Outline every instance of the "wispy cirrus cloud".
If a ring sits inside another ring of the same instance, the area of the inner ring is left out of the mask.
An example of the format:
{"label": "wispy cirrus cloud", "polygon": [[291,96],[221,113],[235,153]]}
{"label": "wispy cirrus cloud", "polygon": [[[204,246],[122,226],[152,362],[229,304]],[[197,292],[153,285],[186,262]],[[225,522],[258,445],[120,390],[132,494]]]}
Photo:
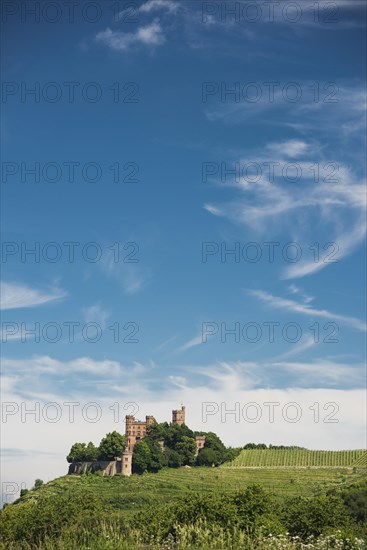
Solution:
{"label": "wispy cirrus cloud", "polygon": [[35,307],[48,303],[60,300],[68,294],[60,289],[52,287],[52,288],[45,290],[40,290],[23,284],[3,282],[0,282],[0,309],[4,310]]}
{"label": "wispy cirrus cloud", "polygon": [[150,13],[154,11],[159,11],[163,10],[171,14],[177,13],[181,8],[181,3],[171,0],[149,0],[139,6],[138,10],[143,13]]}
{"label": "wispy cirrus cloud", "polygon": [[106,325],[107,320],[110,315],[110,313],[102,308],[102,306],[98,303],[91,306],[82,309],[82,312],[87,323],[92,322],[99,323],[100,327],[104,329]]}
{"label": "wispy cirrus cloud", "polygon": [[203,343],[203,338],[202,334],[199,334],[188,341],[176,349],[176,353],[181,353],[190,349]]}
{"label": "wispy cirrus cloud", "polygon": [[[126,52],[137,46],[142,46],[152,49],[158,46],[162,46],[166,41],[166,36],[160,19],[156,16],[153,20],[144,22],[146,24],[138,24],[136,28],[133,32],[125,32],[120,29],[113,30],[109,27],[95,35],[95,41],[106,46],[115,51]],[[176,15],[181,9],[181,4],[172,0],[149,0],[139,6],[132,6],[119,12],[117,16],[117,21],[124,21],[126,16],[127,21],[138,23],[141,17],[146,18],[157,11],[162,15]]]}
{"label": "wispy cirrus cloud", "polygon": [[350,384],[359,385],[364,384],[364,365],[353,365],[333,362],[326,359],[320,359],[312,362],[275,362],[272,364],[274,368],[279,368],[297,376],[299,384],[306,384],[315,379],[320,383],[330,383],[333,385],[343,384],[347,379]]}
{"label": "wispy cirrus cloud", "polygon": [[123,32],[119,30],[113,30],[109,27],[97,34],[95,38],[96,42],[104,45],[115,51],[127,51],[135,45],[143,45],[147,47],[155,47],[164,44],[165,38],[161,25],[158,19],[157,19],[147,25],[139,27],[135,32]]}
{"label": "wispy cirrus cloud", "polygon": [[306,335],[301,338],[301,339],[292,349],[287,352],[283,353],[280,357],[280,358],[284,358],[291,357],[297,355],[299,355],[312,348],[316,346],[316,340],[314,336],[310,335]]}
{"label": "wispy cirrus cloud", "polygon": [[360,331],[365,332],[367,329],[366,323],[356,318],[335,313],[329,311],[324,309],[320,310],[313,307],[307,303],[302,303],[282,297],[275,296],[265,291],[259,290],[248,290],[247,294],[258,299],[270,307],[281,310],[297,313],[304,315],[323,318],[341,322],[345,325]]}
{"label": "wispy cirrus cloud", "polygon": [[[341,131],[332,146],[344,160],[338,162],[333,153],[328,155],[327,147],[313,138],[284,140],[267,144],[262,150],[257,149],[245,157],[236,158],[228,163],[232,167],[236,161],[240,167],[257,166],[259,177],[254,177],[243,171],[239,177],[226,180],[227,190],[235,189],[236,198],[218,204],[210,202],[204,204],[204,208],[213,215],[227,218],[236,224],[243,225],[261,235],[288,235],[306,251],[310,242],[319,242],[320,235],[326,236],[317,259],[310,254],[305,254],[296,262],[283,269],[282,278],[291,279],[311,275],[351,254],[365,239],[367,230],[365,180],[363,138],[359,128],[357,132],[357,146],[351,148],[346,146],[346,138]],[[334,125],[338,122],[341,127],[349,121],[361,119],[361,113],[365,109],[366,95],[363,90],[355,90],[348,99],[335,109],[325,114],[325,105],[309,107],[324,125],[323,132],[328,132],[335,139]],[[284,169],[290,168],[290,177],[297,177],[294,181],[284,175]],[[335,121],[330,115],[335,113]],[[223,185],[218,178],[217,184]]]}
{"label": "wispy cirrus cloud", "polygon": [[146,285],[150,276],[147,269],[143,269],[140,265],[139,250],[138,243],[132,242],[126,244],[124,250],[128,250],[130,261],[115,261],[114,255],[106,255],[98,265],[102,270],[105,275],[114,280],[120,285],[124,293],[128,295],[134,295],[141,291]]}

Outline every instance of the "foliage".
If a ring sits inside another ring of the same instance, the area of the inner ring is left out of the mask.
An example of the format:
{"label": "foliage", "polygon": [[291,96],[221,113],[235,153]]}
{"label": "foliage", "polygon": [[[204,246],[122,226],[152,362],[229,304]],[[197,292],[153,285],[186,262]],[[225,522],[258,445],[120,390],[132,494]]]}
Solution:
{"label": "foliage", "polygon": [[84,493],[70,494],[67,492],[57,495],[52,495],[44,494],[35,501],[29,500],[12,506],[8,506],[0,513],[0,529],[3,540],[36,542],[46,536],[56,537],[60,535],[65,527],[69,525],[78,525],[79,522],[87,523],[92,520],[93,515],[102,510],[99,501],[98,496],[90,493]]}
{"label": "foliage", "polygon": [[44,483],[42,479],[36,479],[34,485],[34,489],[36,490],[40,488],[43,484]]}
{"label": "foliage", "polygon": [[101,440],[99,447],[96,447],[91,441],[87,444],[78,442],[73,444],[67,458],[67,462],[90,462],[100,460],[114,460],[116,456],[121,456],[126,444],[126,437],[120,434],[116,431],[109,433]]}
{"label": "foliage", "polygon": [[146,437],[137,443],[134,448],[132,462],[132,468],[134,473],[155,472],[159,471],[165,464],[164,456],[157,441],[148,437]]}
{"label": "foliage", "polygon": [[311,498],[299,497],[287,500],[283,510],[283,521],[288,530],[291,535],[297,535],[304,539],[311,535],[318,536],[322,534],[326,529],[346,527],[350,522],[350,518],[341,498],[335,495],[322,495]]}
{"label": "foliage", "polygon": [[242,448],[245,449],[266,449],[267,447],[267,445],[263,443],[258,444],[252,443],[248,443]]}
{"label": "foliage", "polygon": [[228,452],[226,448],[218,436],[212,432],[205,433],[205,440],[204,447],[199,452],[196,460],[196,464],[200,466],[218,466],[227,460],[229,456]]}
{"label": "foliage", "polygon": [[85,443],[77,443],[73,444],[67,458],[68,463],[75,462],[79,462],[88,461],[86,462],[97,460],[99,455],[99,449],[95,447],[93,443],[89,442],[87,446]]}
{"label": "foliage", "polygon": [[181,456],[184,465],[193,465],[195,461],[196,445],[195,440],[191,437],[187,436],[183,436],[177,443],[175,449],[176,453]]}
{"label": "foliage", "polygon": [[[165,423],[160,424],[156,423],[148,426],[145,439],[135,445],[133,455],[133,471],[137,473],[158,471],[165,465],[175,468],[185,465],[193,465],[195,461],[196,445],[194,434],[186,425],[171,424]],[[161,452],[159,442],[164,442],[164,453]],[[142,446],[143,441],[146,443]]]}
{"label": "foliage", "polygon": [[167,466],[173,468],[177,468],[182,466],[183,464],[183,459],[182,455],[178,452],[176,450],[167,448],[165,451],[165,457]]}
{"label": "foliage", "polygon": [[126,437],[115,431],[112,432],[107,434],[101,441],[98,450],[98,456],[99,460],[113,460],[117,457],[121,456],[126,446]]}
{"label": "foliage", "polygon": [[[367,481],[352,481],[363,475],[346,470],[324,469],[236,469],[220,468],[164,468],[157,473],[130,477],[66,476],[43,485],[27,493],[14,504],[7,505],[0,513],[0,550],[72,550],[92,548],[96,550],[135,550],[143,548],[158,548],[232,550],[300,550],[304,549],[331,550],[361,550],[366,548],[366,538],[362,530],[364,520],[360,508],[366,496]],[[283,499],[282,490],[294,495],[300,491],[309,496]],[[323,533],[314,537],[306,533]],[[255,478],[258,484],[250,483]],[[296,483],[290,484],[291,477]]]}
{"label": "foliage", "polygon": [[216,451],[210,448],[208,448],[204,447],[204,448],[200,450],[196,459],[196,465],[199,466],[217,466],[221,463],[220,454]]}
{"label": "foliage", "polygon": [[357,483],[338,491],[344,505],[350,514],[356,521],[367,525],[367,480]]}

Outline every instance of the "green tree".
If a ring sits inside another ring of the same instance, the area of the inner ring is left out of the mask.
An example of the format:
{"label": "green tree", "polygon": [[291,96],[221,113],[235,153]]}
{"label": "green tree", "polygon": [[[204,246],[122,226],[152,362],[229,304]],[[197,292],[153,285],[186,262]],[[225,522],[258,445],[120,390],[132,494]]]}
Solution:
{"label": "green tree", "polygon": [[87,446],[85,443],[77,443],[73,444],[67,458],[68,463],[75,462],[82,462],[86,461],[89,462],[93,461],[98,460],[99,456],[99,449],[95,447],[93,443],[89,442]]}
{"label": "green tree", "polygon": [[115,431],[107,434],[101,441],[99,448],[99,460],[114,460],[116,457],[121,456],[126,446],[126,437]]}
{"label": "green tree", "polygon": [[[227,450],[224,444],[216,434],[212,432],[205,433],[205,440],[204,447],[199,453],[197,459],[197,463],[201,464],[201,462],[212,460],[212,464],[219,465],[227,460]],[[204,450],[205,449],[209,449],[214,452],[212,453],[205,452],[203,456],[199,459],[199,457]]]}
{"label": "green tree", "polygon": [[346,508],[351,516],[358,522],[363,523],[367,527],[367,480],[363,480],[363,481],[342,489],[339,494]]}
{"label": "green tree", "polygon": [[89,442],[85,449],[84,460],[89,462],[98,460],[99,456],[99,448],[95,447],[95,445],[91,442]]}
{"label": "green tree", "polygon": [[316,537],[323,533],[330,528],[341,528],[346,526],[350,522],[350,518],[344,506],[341,497],[334,495],[321,495],[312,497],[298,497],[287,500],[283,510],[283,521],[288,530],[291,535],[297,535],[304,539],[312,535]]}
{"label": "green tree", "polygon": [[250,530],[255,530],[258,520],[271,513],[272,506],[272,502],[269,497],[269,494],[259,485],[248,486],[245,490],[240,492],[233,497],[233,501],[236,506],[238,515],[240,519],[240,525],[243,529]]}
{"label": "green tree", "polygon": [[226,450],[226,461],[231,461],[233,460],[241,453],[242,449],[243,448],[233,448],[231,447]]}
{"label": "green tree", "polygon": [[85,443],[78,443],[78,442],[73,444],[69,453],[66,458],[69,463],[76,462],[84,461],[85,459],[86,446]]}
{"label": "green tree", "polygon": [[167,448],[165,452],[166,461],[168,467],[177,468],[182,466],[183,464],[183,459],[182,455],[178,452],[176,450]]}
{"label": "green tree", "polygon": [[195,439],[187,436],[183,436],[180,441],[176,444],[175,451],[181,455],[183,464],[186,465],[191,465],[195,463],[196,446]]}
{"label": "green tree", "polygon": [[166,438],[168,427],[169,429],[169,424],[166,422],[162,423],[158,423],[156,422],[153,424],[148,426],[147,428],[146,435],[151,439],[153,439],[157,441],[163,440]]}
{"label": "green tree", "polygon": [[36,490],[40,488],[43,484],[44,483],[43,480],[39,479],[36,479],[34,485],[34,489]]}
{"label": "green tree", "polygon": [[146,437],[137,443],[134,448],[132,461],[133,473],[156,472],[161,469],[165,464],[165,458],[157,442],[148,438],[150,437]]}
{"label": "green tree", "polygon": [[189,437],[195,440],[194,433],[193,431],[189,429],[186,425],[170,424],[166,431],[165,439],[165,445],[170,448],[175,449],[178,442],[182,441],[183,437]]}
{"label": "green tree", "polygon": [[195,462],[197,466],[211,466],[215,465],[216,466],[220,464],[221,464],[221,457],[219,453],[210,448],[205,448],[204,446],[199,452]]}

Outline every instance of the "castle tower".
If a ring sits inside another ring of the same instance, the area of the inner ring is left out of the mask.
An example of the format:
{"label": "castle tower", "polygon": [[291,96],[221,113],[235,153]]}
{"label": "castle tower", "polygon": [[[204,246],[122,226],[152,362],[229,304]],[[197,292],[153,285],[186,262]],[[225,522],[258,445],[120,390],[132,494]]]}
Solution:
{"label": "castle tower", "polygon": [[152,416],[146,416],[146,424],[147,426],[152,425],[155,423],[155,418]]}
{"label": "castle tower", "polygon": [[201,449],[204,448],[205,442],[205,436],[203,436],[197,435],[195,438],[196,446],[196,450],[195,457],[196,457]]}
{"label": "castle tower", "polygon": [[185,424],[185,406],[181,405],[181,409],[179,410],[173,410],[172,413],[172,423],[180,425]]}
{"label": "castle tower", "polygon": [[121,460],[121,473],[122,475],[127,477],[132,475],[132,452],[128,450],[126,448],[122,455]]}

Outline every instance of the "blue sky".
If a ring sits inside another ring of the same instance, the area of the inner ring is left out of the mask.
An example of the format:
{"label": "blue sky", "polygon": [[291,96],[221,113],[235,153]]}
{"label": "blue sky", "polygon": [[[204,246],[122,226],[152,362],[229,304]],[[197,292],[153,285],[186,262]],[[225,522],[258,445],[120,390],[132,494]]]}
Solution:
{"label": "blue sky", "polygon": [[[188,405],[189,425],[202,427],[202,402],[224,403],[278,401],[302,403],[304,426],[284,423],[243,424],[243,441],[292,442],[315,448],[349,448],[365,446],[362,418],[365,350],[365,128],[365,4],[358,1],[321,2],[318,15],[310,2],[279,3],[230,2],[237,15],[231,15],[223,2],[151,0],[118,4],[115,15],[107,3],[78,2],[73,17],[60,2],[58,11],[40,12],[39,21],[25,11],[24,2],[14,2],[3,12],[2,167],[3,224],[2,229],[2,399],[8,403],[97,402],[104,406],[136,402],[141,416],[151,413],[163,421],[182,400]],[[19,413],[9,416],[5,463],[8,478],[14,477],[9,457],[18,460],[25,454],[30,465],[26,480],[36,477],[41,453],[50,452],[49,477],[65,470],[63,456],[73,441],[89,437],[96,442],[112,427],[108,416],[95,425],[79,420],[76,424],[21,421]],[[314,402],[339,404],[338,423],[315,425],[305,413]],[[229,444],[236,445],[235,424],[213,415],[211,426]],[[25,332],[37,324],[40,340]],[[30,248],[39,247],[40,258],[24,253]],[[69,336],[70,323],[77,323],[73,343]],[[120,325],[120,342],[115,342],[113,328]],[[65,243],[74,243],[74,262]],[[39,182],[27,169],[40,170]]]}

